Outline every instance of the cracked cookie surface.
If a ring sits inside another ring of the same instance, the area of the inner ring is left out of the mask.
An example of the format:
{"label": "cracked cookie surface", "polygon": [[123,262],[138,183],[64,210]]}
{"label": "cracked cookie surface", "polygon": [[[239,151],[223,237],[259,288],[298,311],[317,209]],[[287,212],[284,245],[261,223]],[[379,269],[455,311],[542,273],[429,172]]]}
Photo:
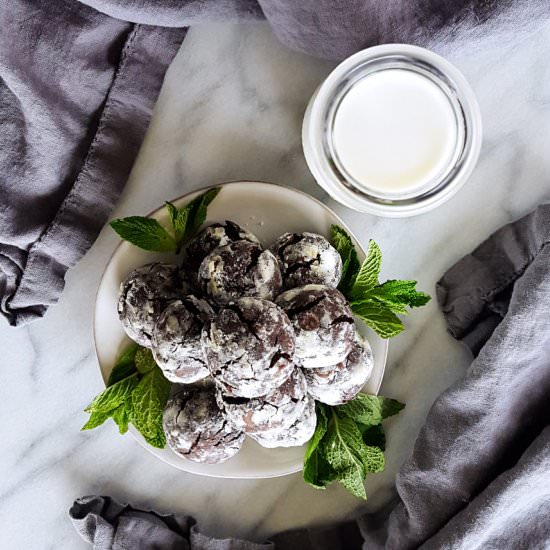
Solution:
{"label": "cracked cookie surface", "polygon": [[270,248],[278,259],[283,279],[284,288],[289,289],[310,284],[322,284],[334,288],[338,286],[342,272],[342,261],[340,255],[324,236],[304,231],[303,233],[284,233]]}
{"label": "cracked cookie surface", "polygon": [[361,390],[371,375],[373,367],[373,357],[371,348],[366,338],[357,333],[351,350],[343,362],[328,367],[303,370],[307,381],[308,392],[312,397],[321,402],[332,406],[346,403],[355,397]]}
{"label": "cracked cookie surface", "polygon": [[154,327],[152,338],[152,349],[155,360],[168,380],[178,383],[192,383],[209,376],[201,341],[201,334],[204,323],[214,315],[214,311],[207,302],[192,295],[188,295],[180,300],[172,301],[160,315]]}
{"label": "cracked cookie surface", "polygon": [[248,433],[254,433],[280,429],[288,427],[292,424],[302,415],[307,403],[307,386],[305,377],[299,368],[295,368],[289,378],[280,386],[266,395],[261,397],[248,399],[231,395],[226,392],[219,386],[216,395],[218,403],[227,416],[236,427]]}
{"label": "cracked cookie surface", "polygon": [[277,297],[276,302],[287,314],[295,331],[296,338],[295,357],[297,362],[304,368],[312,368],[329,367],[343,361],[351,350],[355,337],[355,325],[351,310],[345,298],[338,290],[321,285],[307,285],[286,291]]}
{"label": "cracked cookie surface", "polygon": [[223,414],[217,404],[213,384],[198,384],[198,385],[186,387],[179,391],[168,401],[163,414],[163,425],[168,446],[177,454],[194,462],[213,464],[224,462],[239,452],[245,437],[245,433],[237,430]]}
{"label": "cracked cookie surface", "polygon": [[287,380],[295,367],[292,361],[295,344],[295,338],[292,326],[286,314],[271,301],[248,297],[239,299],[221,310],[216,317],[207,322],[202,333],[202,340],[206,358],[212,376],[222,384],[227,392],[239,397],[258,397],[269,393]]}
{"label": "cracked cookie surface", "polygon": [[179,267],[175,265],[160,263],[150,263],[132,271],[120,285],[118,305],[117,307],[118,315],[124,329],[130,338],[140,345],[150,348],[154,326],[160,315],[169,302],[182,297],[189,293],[191,289]]}
{"label": "cracked cookie surface", "polygon": [[192,239],[186,245],[183,252],[184,258],[182,266],[185,270],[192,272],[196,272],[204,258],[216,248],[227,245],[233,242],[244,240],[260,246],[260,242],[256,236],[236,223],[229,220],[224,222],[211,224],[201,231]]}
{"label": "cracked cookie surface", "polygon": [[204,258],[199,268],[198,281],[202,292],[218,304],[225,304],[244,296],[273,300],[282,288],[282,279],[278,262],[273,253],[268,250],[262,250],[261,246],[247,241],[237,241],[216,249]]}
{"label": "cracked cookie surface", "polygon": [[311,439],[314,433],[317,421],[315,409],[315,402],[312,397],[308,397],[305,407],[300,417],[288,427],[281,429],[248,434],[252,438],[262,446],[267,448],[286,447],[301,446]]}

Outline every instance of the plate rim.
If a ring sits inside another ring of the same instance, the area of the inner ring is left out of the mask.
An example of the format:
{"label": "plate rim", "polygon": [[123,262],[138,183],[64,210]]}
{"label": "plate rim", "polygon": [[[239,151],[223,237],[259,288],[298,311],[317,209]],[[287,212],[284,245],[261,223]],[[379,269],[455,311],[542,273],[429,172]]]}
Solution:
{"label": "plate rim", "polygon": [[[201,187],[168,200],[173,203],[198,195],[210,189],[245,184],[253,184],[271,187],[279,187],[303,196],[307,199],[316,203],[336,219],[341,226],[347,231],[361,251],[366,255],[366,251],[356,236],[338,214],[320,200],[303,191],[292,186],[260,180],[243,180],[231,180]],[[267,475],[250,475],[246,476],[231,474],[222,476],[205,472],[193,472],[177,467],[160,454],[153,453],[134,426],[130,425],[128,431],[139,445],[155,457],[171,467],[192,475],[223,479],[269,479],[291,475],[303,471],[301,466],[283,473],[275,473]],[[102,286],[108,268],[120,248],[124,245],[125,241],[121,239],[112,252],[105,264],[94,295],[94,305],[92,319],[92,332],[97,368],[99,372],[100,378],[105,386],[107,381],[104,376],[99,358],[96,325],[97,327],[97,307],[99,292]],[[384,338],[383,369],[382,374],[374,395],[378,395],[385,374],[389,349],[389,341]],[[143,216],[149,218],[160,212],[166,206],[163,204]]]}

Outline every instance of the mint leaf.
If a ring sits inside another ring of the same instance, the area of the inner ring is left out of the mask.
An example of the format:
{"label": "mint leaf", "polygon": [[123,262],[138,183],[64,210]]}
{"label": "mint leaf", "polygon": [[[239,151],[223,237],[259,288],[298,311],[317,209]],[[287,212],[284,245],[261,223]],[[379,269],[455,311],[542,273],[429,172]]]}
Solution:
{"label": "mint leaf", "polygon": [[167,201],[165,204],[169,214],[170,220],[174,233],[176,242],[180,245],[182,243],[186,230],[189,213],[189,210],[186,208],[179,209],[172,203]]}
{"label": "mint leaf", "polygon": [[313,454],[327,430],[328,420],[327,412],[325,410],[325,405],[319,402],[315,402],[315,406],[317,419],[316,428],[314,433],[311,439],[308,444],[305,455],[304,460],[307,461],[309,457]]}
{"label": "mint leaf", "polygon": [[317,424],[314,434],[308,445],[305,455],[304,460],[303,476],[305,481],[314,487],[320,489],[324,489],[328,483],[336,479],[336,473],[324,457],[321,450],[318,447],[327,430],[328,420],[326,409],[327,407],[321,403],[316,402]]}
{"label": "mint leaf", "polygon": [[360,431],[354,421],[347,417],[341,417],[333,413],[328,426],[326,436],[323,440],[323,453],[327,461],[337,474],[339,480],[345,488],[360,498],[367,499],[363,482],[367,472],[367,468],[364,462],[368,452]]}
{"label": "mint leaf", "polygon": [[202,194],[191,201],[191,202],[183,208],[188,211],[187,225],[185,233],[185,238],[187,239],[195,233],[206,220],[208,207],[220,192],[221,188],[213,188],[206,191]]}
{"label": "mint leaf", "polygon": [[131,400],[131,421],[148,443],[157,448],[163,448],[166,443],[162,423],[162,419],[163,411],[169,396],[171,384],[163,375],[161,370],[157,366],[144,375],[132,393]]}
{"label": "mint leaf", "polygon": [[[372,446],[365,444],[363,437],[362,440],[362,444],[358,450],[363,462],[367,474],[370,473],[375,473],[382,472],[385,467],[385,457],[382,449],[377,446]],[[363,434],[361,432],[361,438]]]}
{"label": "mint leaf", "polygon": [[385,435],[381,423],[386,418],[400,411],[405,406],[398,401],[380,396],[360,394],[346,404],[332,407],[316,402],[317,423],[315,432],[305,453],[303,476],[305,481],[316,488],[323,489],[332,481],[339,481],[346,489],[359,498],[366,499],[364,480],[368,473],[382,472],[385,466],[384,450],[385,446]]}
{"label": "mint leaf", "polygon": [[352,494],[360,499],[367,500],[366,491],[364,485],[364,477],[358,469],[354,467],[348,467],[339,472],[338,476],[338,481]]}
{"label": "mint leaf", "polygon": [[383,303],[388,306],[391,310],[397,313],[407,313],[406,306],[411,307],[419,307],[425,305],[430,301],[431,297],[425,293],[416,291],[416,281],[400,280],[389,280],[384,283],[377,286],[368,292],[369,299],[374,299]]}
{"label": "mint leaf", "polygon": [[382,338],[391,338],[401,333],[405,328],[401,320],[384,304],[374,300],[367,300],[361,301],[355,300],[350,303],[350,307],[353,313],[364,322]]}
{"label": "mint leaf", "polygon": [[379,399],[381,409],[382,419],[385,419],[391,416],[398,414],[401,410],[405,408],[405,404],[393,399],[378,396],[378,401]]}
{"label": "mint leaf", "polygon": [[311,454],[304,466],[303,473],[304,480],[313,487],[317,489],[325,489],[328,484],[338,478],[338,474],[336,472],[330,465],[324,456],[321,450],[317,448]]}
{"label": "mint leaf", "polygon": [[80,430],[88,430],[93,429],[101,425],[110,417],[110,413],[96,412],[92,412],[88,420],[85,425]]}
{"label": "mint leaf", "polygon": [[106,386],[110,386],[136,372],[134,360],[139,347],[137,344],[132,344],[121,354],[111,372]]}
{"label": "mint leaf", "polygon": [[374,240],[370,240],[366,258],[361,267],[354,283],[350,294],[351,298],[362,298],[364,294],[373,288],[378,284],[378,277],[380,272],[382,256],[380,249]]}
{"label": "mint leaf", "polygon": [[109,223],[116,233],[123,239],[128,241],[136,246],[145,250],[162,252],[167,251],[175,251],[177,247],[175,239],[160,224],[157,220],[150,218],[134,216],[113,220]]}
{"label": "mint leaf", "polygon": [[344,229],[336,225],[331,225],[331,236],[330,240],[332,245],[340,254],[342,261],[342,273],[338,288],[346,297],[350,293],[360,268],[360,265],[355,247],[351,238]]}
{"label": "mint leaf", "polygon": [[345,404],[334,407],[334,409],[339,416],[345,416],[365,426],[373,426],[379,424],[385,419],[400,412],[405,406],[405,405],[396,400],[384,397],[359,393],[354,399]]}
{"label": "mint leaf", "polygon": [[372,426],[381,423],[383,418],[381,400],[376,396],[359,393],[355,398],[347,403],[335,407],[336,413],[340,416],[345,416],[357,422],[366,426]]}
{"label": "mint leaf", "polygon": [[358,423],[358,427],[362,434],[363,440],[366,445],[379,447],[383,451],[385,450],[386,440],[384,430],[382,424],[371,426],[367,426],[359,424]]}
{"label": "mint leaf", "polygon": [[133,374],[115,383],[107,388],[92,401],[85,410],[86,412],[93,413],[109,413],[115,409],[125,401],[136,387],[138,383],[137,378],[137,374]]}
{"label": "mint leaf", "polygon": [[119,429],[119,434],[125,434],[128,430],[129,423],[130,419],[131,409],[131,401],[132,400],[128,399],[112,412],[112,419],[117,425]]}
{"label": "mint leaf", "polygon": [[135,366],[140,374],[144,374],[148,372],[156,367],[156,363],[153,357],[152,351],[146,348],[140,347],[137,351],[135,355]]}

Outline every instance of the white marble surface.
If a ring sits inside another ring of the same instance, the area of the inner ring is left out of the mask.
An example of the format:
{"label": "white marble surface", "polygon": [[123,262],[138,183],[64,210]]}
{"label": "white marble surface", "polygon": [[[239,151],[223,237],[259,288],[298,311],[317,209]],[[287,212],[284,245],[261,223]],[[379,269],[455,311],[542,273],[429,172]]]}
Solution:
{"label": "white marble surface", "polygon": [[[234,179],[259,179],[300,187],[333,207],[362,239],[376,238],[384,252],[384,275],[419,279],[421,288],[430,291],[444,270],[498,226],[526,212],[550,196],[550,68],[547,58],[550,25],[539,25],[520,35],[514,29],[502,37],[489,37],[443,49],[464,72],[479,96],[486,135],[481,160],[472,180],[450,203],[417,219],[389,220],[351,212],[328,199],[309,174],[300,149],[300,122],[308,97],[333,65],[286,50],[278,44],[265,24],[240,26],[205,26],[192,29],[170,70],[140,156],[115,215],[145,213],[167,199],[197,187]],[[203,530],[214,535],[263,537],[277,530],[342,518],[350,513],[379,506],[389,495],[397,469],[410,452],[416,434],[434,398],[462,374],[469,361],[467,353],[447,335],[435,303],[411,316],[406,333],[392,342],[382,393],[406,401],[406,411],[388,425],[389,439],[387,471],[368,478],[369,501],[365,506],[336,485],[321,493],[305,485],[299,475],[263,481],[220,480],[191,476],[160,463],[128,436],[120,437],[111,423],[90,433],[78,431],[87,418],[82,409],[102,387],[91,340],[92,307],[99,277],[117,241],[107,228],[87,255],[68,276],[66,289],[59,304],[42,321],[21,329],[0,328],[0,407],[2,452],[0,458],[0,547],[14,549],[87,548],[71,528],[66,512],[75,497],[90,493],[110,494],[142,506],[194,514]]]}

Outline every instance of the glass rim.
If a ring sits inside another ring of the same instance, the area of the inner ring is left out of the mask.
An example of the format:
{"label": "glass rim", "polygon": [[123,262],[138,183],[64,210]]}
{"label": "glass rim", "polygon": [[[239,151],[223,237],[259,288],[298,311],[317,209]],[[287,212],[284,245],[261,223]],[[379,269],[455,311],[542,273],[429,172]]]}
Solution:
{"label": "glass rim", "polygon": [[[478,159],[481,145],[481,117],[478,104],[473,91],[461,73],[450,63],[435,53],[420,47],[400,44],[393,44],[369,48],[357,53],[338,65],[321,85],[311,100],[305,115],[303,129],[303,143],[306,160],[316,180],[338,201],[357,210],[388,216],[405,216],[417,214],[437,206],[455,194],[469,177]],[[457,137],[452,159],[442,171],[424,185],[407,193],[385,193],[368,189],[366,185],[354,179],[345,169],[339,160],[332,141],[332,126],[339,103],[348,91],[361,79],[375,72],[393,68],[407,69],[427,77],[439,87],[451,104],[457,123]]]}

